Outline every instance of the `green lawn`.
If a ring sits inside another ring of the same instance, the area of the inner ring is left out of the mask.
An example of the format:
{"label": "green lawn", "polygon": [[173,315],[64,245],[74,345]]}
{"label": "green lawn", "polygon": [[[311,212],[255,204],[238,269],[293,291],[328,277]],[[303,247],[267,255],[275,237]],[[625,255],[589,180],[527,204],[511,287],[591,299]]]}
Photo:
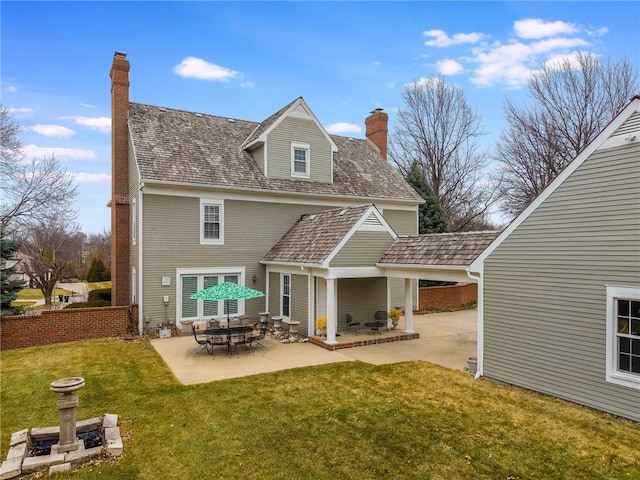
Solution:
{"label": "green lawn", "polygon": [[[55,478],[92,479],[331,479],[640,479],[640,425],[569,403],[517,389],[475,380],[469,375],[421,362],[376,366],[355,362],[319,366],[191,386],[180,386],[148,342],[107,339],[1,352],[1,453],[5,457],[11,432],[30,427],[57,425],[56,395],[48,390],[49,382],[65,376],[84,376],[87,385],[79,391],[78,420],[113,412],[120,416],[125,452],[118,461],[93,464]],[[225,363],[206,359],[209,368],[218,368]]]}

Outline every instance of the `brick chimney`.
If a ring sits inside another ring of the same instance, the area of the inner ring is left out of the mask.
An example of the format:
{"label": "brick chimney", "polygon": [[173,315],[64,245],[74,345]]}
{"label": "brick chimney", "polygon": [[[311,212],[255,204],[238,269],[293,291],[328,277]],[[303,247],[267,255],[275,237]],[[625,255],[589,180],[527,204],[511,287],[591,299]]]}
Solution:
{"label": "brick chimney", "polygon": [[111,83],[112,111],[112,187],[111,210],[111,269],[112,291],[112,306],[130,305],[130,256],[129,243],[130,239],[128,166],[128,128],[127,121],[129,106],[129,74],[130,66],[125,53],[115,52],[110,73]]}
{"label": "brick chimney", "polygon": [[381,156],[386,160],[387,158],[387,139],[388,129],[387,125],[388,121],[388,115],[384,112],[382,108],[377,108],[365,119],[366,133],[366,138],[370,140],[379,150]]}

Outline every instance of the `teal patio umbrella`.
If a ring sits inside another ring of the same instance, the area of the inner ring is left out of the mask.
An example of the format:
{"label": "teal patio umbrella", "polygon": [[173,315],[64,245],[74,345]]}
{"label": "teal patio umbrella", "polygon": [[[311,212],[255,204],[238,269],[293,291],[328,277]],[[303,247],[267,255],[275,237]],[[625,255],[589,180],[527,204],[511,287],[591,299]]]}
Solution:
{"label": "teal patio umbrella", "polygon": [[[190,299],[200,299],[212,301],[244,300],[254,298],[263,297],[264,293],[249,287],[230,282],[224,282],[217,285],[211,286],[191,295]],[[228,306],[227,309],[228,323],[229,321],[229,317]]]}

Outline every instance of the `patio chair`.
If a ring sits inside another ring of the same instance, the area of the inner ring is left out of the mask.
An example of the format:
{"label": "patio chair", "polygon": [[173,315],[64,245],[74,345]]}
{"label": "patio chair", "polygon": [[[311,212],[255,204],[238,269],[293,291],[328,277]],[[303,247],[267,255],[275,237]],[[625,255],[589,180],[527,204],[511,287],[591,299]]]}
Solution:
{"label": "patio chair", "polygon": [[354,326],[356,334],[360,333],[359,332],[360,321],[355,321],[350,313],[346,313],[346,318],[347,326],[346,331],[348,332],[350,327]]}
{"label": "patio chair", "polygon": [[235,349],[236,353],[236,356],[238,356],[238,345],[242,345],[252,353],[252,355],[255,355],[253,349],[252,344],[251,337],[246,337],[244,333],[240,334],[231,334],[231,343]]}
{"label": "patio chair", "polygon": [[226,335],[220,334],[216,335],[209,335],[208,340],[210,348],[209,353],[214,357],[214,347],[219,346],[224,346],[227,350],[228,354],[230,354],[229,343]]}
{"label": "patio chair", "polygon": [[193,351],[193,355],[202,350],[205,350],[207,353],[212,354],[211,346],[209,340],[206,336],[202,337],[198,336],[196,325],[192,323],[192,328],[194,337],[198,345]]}
{"label": "patio chair", "polygon": [[258,333],[258,334],[248,337],[249,342],[250,340],[250,345],[256,344],[268,350],[270,349],[261,343],[262,342],[260,341],[265,339],[265,333],[263,332]]}
{"label": "patio chair", "polygon": [[377,310],[374,315],[374,319],[375,321],[380,323],[380,327],[384,327],[388,332],[388,315],[386,311],[382,310]]}

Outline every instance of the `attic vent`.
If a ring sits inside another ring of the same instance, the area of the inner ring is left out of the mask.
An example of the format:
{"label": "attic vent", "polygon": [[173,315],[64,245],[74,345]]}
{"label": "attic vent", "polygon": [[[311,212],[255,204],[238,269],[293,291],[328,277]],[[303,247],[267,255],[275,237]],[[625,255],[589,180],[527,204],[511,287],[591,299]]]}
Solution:
{"label": "attic vent", "polygon": [[157,108],[160,110],[158,111],[166,112],[166,108],[162,107]]}
{"label": "attic vent", "polygon": [[309,218],[308,216],[309,220],[313,220],[315,218],[315,214],[310,215]]}
{"label": "attic vent", "polygon": [[198,117],[202,117],[202,114],[198,113],[195,113],[195,116]]}
{"label": "attic vent", "polygon": [[635,112],[611,135],[613,136],[626,135],[637,132],[640,128],[640,113]]}
{"label": "attic vent", "polygon": [[302,105],[298,105],[297,107],[290,112],[289,116],[297,118],[307,119],[311,119],[311,117],[307,111],[306,111]]}
{"label": "attic vent", "polygon": [[230,118],[227,120],[231,123],[233,123],[236,121],[234,119]]}
{"label": "attic vent", "polygon": [[338,215],[342,216],[343,215],[346,213],[346,209],[344,209],[340,211]]}
{"label": "attic vent", "polygon": [[371,227],[375,227],[382,226],[382,224],[377,216],[372,212],[365,220],[363,223],[363,226]]}

